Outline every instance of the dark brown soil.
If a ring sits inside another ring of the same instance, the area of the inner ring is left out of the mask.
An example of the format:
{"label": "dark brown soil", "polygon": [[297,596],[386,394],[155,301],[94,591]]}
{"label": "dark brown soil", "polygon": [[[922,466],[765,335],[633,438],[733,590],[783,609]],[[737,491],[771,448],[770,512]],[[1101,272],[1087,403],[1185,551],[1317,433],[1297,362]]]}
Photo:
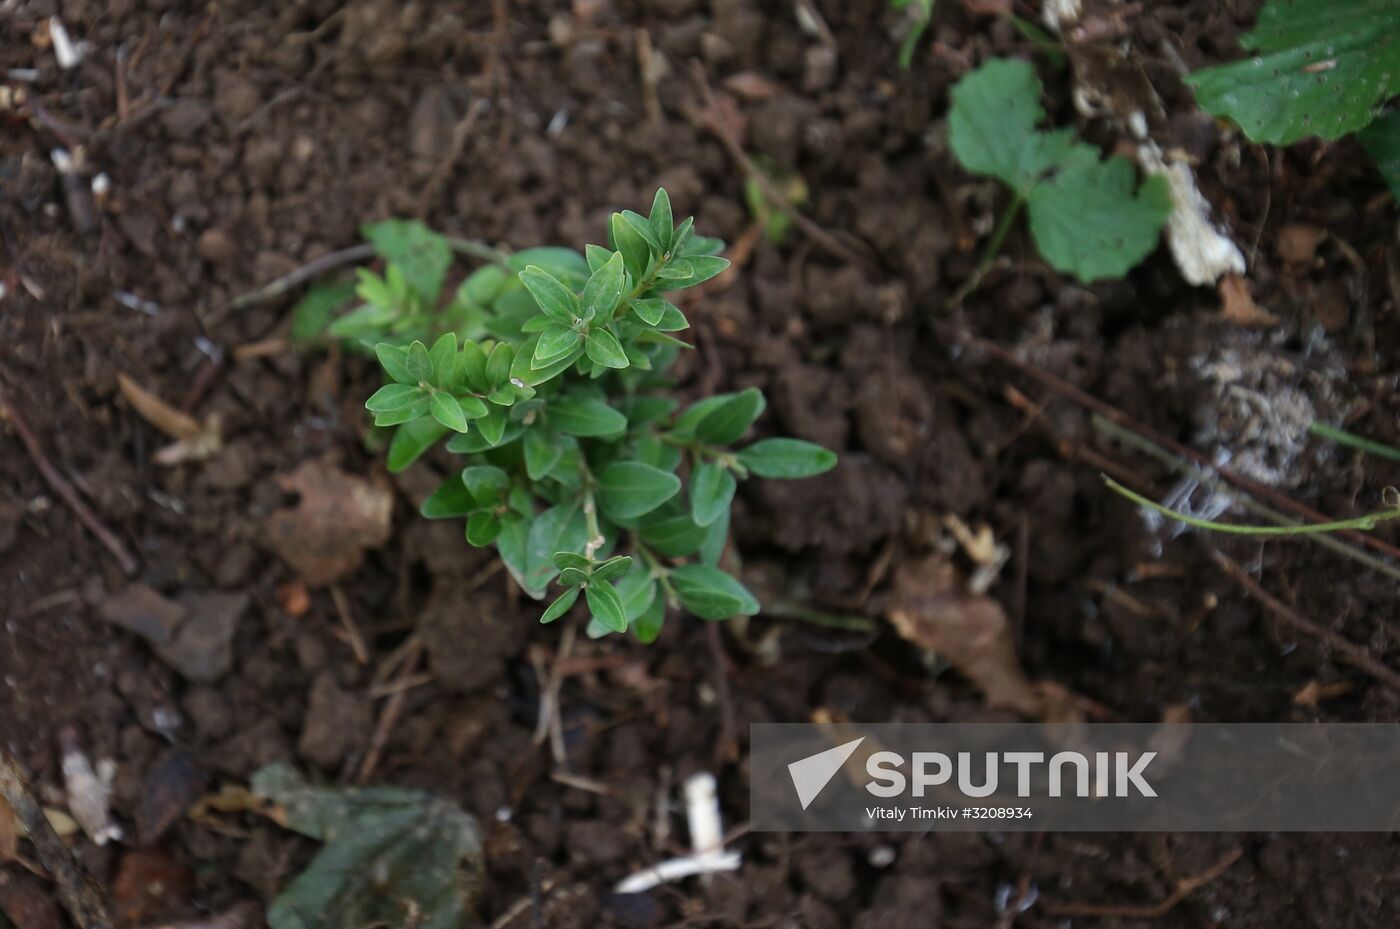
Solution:
{"label": "dark brown soil", "polygon": [[[754,834],[737,840],[746,865],[731,877],[669,885],[641,902],[610,896],[614,881],[683,844],[683,826],[657,845],[654,797],[697,769],[716,772],[731,825],[746,818],[745,759],[724,758],[724,679],[742,747],[747,722],[804,720],[820,708],[862,721],[999,719],[955,672],[934,676],[889,629],[870,642],[799,622],[758,619],[714,651],[700,622],[672,617],[658,644],[579,643],[573,655],[600,659],[562,687],[568,764],[606,796],[554,781],[548,747],[531,744],[540,695],[531,662],[561,640],[458,533],[413,513],[446,461],[432,460],[395,480],[394,532],[340,588],[368,643],[368,664],[357,662],[329,588],[289,612],[292,572],[266,545],[265,518],[289,502],[275,477],[326,456],[352,475],[382,471],[358,408],[376,374],[358,357],[284,351],[236,363],[234,349],[281,334],[293,298],[226,313],[229,299],[357,238],[361,221],[417,213],[441,230],[512,247],[595,239],[612,209],[643,203],[660,183],[706,233],[739,240],[749,222],[736,165],[698,123],[692,60],[744,118],[747,149],[806,179],[810,216],[863,258],[859,266],[833,259],[796,230],[783,248],[762,242],[732,286],[692,306],[700,349],[686,364],[686,391],[758,384],[772,400],[764,426],[839,449],[842,466],[820,480],[745,486],[734,527],[747,578],[769,598],[878,618],[892,565],[925,551],[945,514],[988,525],[1013,553],[992,592],[1013,616],[1027,673],[1090,699],[1109,720],[1150,721],[1184,708],[1197,721],[1396,720],[1396,693],[1260,609],[1208,557],[1219,544],[1299,613],[1396,663],[1395,585],[1383,575],[1313,545],[1156,536],[1098,481],[1104,456],[1163,493],[1175,478],[1094,429],[1087,412],[1001,364],[942,338],[931,320],[974,267],[998,194],[955,168],[944,141],[947,88],[986,55],[1033,53],[1010,23],[945,0],[912,71],[895,67],[894,16],[880,0],[817,3],[836,44],[803,30],[791,4],[750,0],[595,0],[482,3],[304,0],[186,4],[160,0],[35,0],[0,11],[0,67],[35,69],[44,119],[0,118],[0,384],[58,469],[141,562],[136,581],[186,606],[214,593],[247,599],[232,619],[231,667],[188,672],[98,612],[129,580],[47,484],[11,428],[0,433],[0,737],[49,790],[61,786],[56,733],[70,724],[91,756],[117,762],[114,807],[130,845],[75,844],[97,878],[131,906],[132,869],[166,868],[172,893],[138,902],[131,924],[159,924],[274,896],[307,857],[307,844],[252,816],[160,826],[152,784],[174,778],[194,795],[283,758],[326,780],[353,779],[387,701],[368,695],[377,668],[417,628],[434,679],[409,691],[372,781],[427,788],[458,801],[488,829],[483,925],[536,892],[540,896],[512,926],[990,927],[1392,927],[1400,923],[1400,847],[1390,835],[941,835],[916,838]],[[1263,151],[1193,117],[1169,59],[1195,66],[1228,56],[1255,3],[1148,4],[1129,26],[1200,170],[1203,187],[1248,253],[1255,299],[1281,320],[1267,333],[1222,320],[1216,293],[1184,286],[1163,250],[1124,281],[1083,288],[1046,270],[1023,235],[957,318],[1155,429],[1210,453],[1213,396],[1199,373],[1204,358],[1263,368],[1261,391],[1305,380],[1324,414],[1380,441],[1398,443],[1395,206],[1353,143]],[[1314,443],[1289,466],[1287,494],[1338,517],[1371,510],[1400,465]],[[222,425],[227,446],[211,461],[164,469],[150,458],[165,441],[118,394],[118,372]],[[1060,918],[1055,909],[1097,903],[1149,908],[1238,848],[1240,860],[1157,918]],[[39,25],[55,12],[91,49],[78,69],[59,71]],[[1302,265],[1279,252],[1283,229],[1304,223],[1330,234]],[[82,142],[86,174],[71,197],[48,152]],[[651,113],[636,52],[643,33],[664,63]],[[1067,75],[1038,59],[1057,119],[1073,120]],[[452,131],[476,101],[486,101],[459,154]],[[1293,699],[1313,683],[1338,686],[1318,705]],[[80,194],[98,172],[111,179],[105,199]],[[139,825],[154,847],[132,861]],[[1111,144],[1112,127],[1087,123],[1089,135]]]}

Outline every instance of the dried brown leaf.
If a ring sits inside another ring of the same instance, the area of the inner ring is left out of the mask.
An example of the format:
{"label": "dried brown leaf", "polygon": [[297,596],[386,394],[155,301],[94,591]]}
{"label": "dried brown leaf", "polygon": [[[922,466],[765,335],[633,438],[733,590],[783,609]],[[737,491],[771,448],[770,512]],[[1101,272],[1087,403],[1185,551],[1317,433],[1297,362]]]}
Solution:
{"label": "dried brown leaf", "polygon": [[1226,321],[1245,327],[1262,328],[1278,325],[1278,320],[1273,314],[1255,304],[1249,282],[1240,275],[1229,274],[1221,278],[1218,288],[1222,302],[1221,313]]}
{"label": "dried brown leaf", "polygon": [[905,562],[895,573],[893,597],[887,615],[897,632],[905,639],[944,658],[981,689],[992,706],[1008,708],[1028,716],[1040,715],[1043,700],[1020,666],[1005,613],[993,598],[970,593],[955,568],[943,556],[935,555],[920,561]]}
{"label": "dried brown leaf", "polygon": [[734,74],[724,79],[723,86],[728,90],[740,97],[750,101],[763,100],[779,95],[782,91],[781,87],[769,79],[754,71],[742,71]]}
{"label": "dried brown leaf", "polygon": [[142,418],[175,440],[173,444],[160,449],[152,458],[157,464],[173,466],[186,461],[204,460],[218,452],[222,446],[221,425],[218,416],[212,416],[202,423],[191,416],[173,407],[123,374],[118,374],[118,383],[122,394]]}
{"label": "dried brown leaf", "polygon": [[1276,250],[1278,255],[1287,265],[1309,265],[1313,263],[1318,249],[1328,234],[1326,230],[1309,224],[1296,223],[1287,225],[1280,229],[1276,239]]}
{"label": "dried brown leaf", "polygon": [[381,546],[389,539],[393,500],[391,488],[381,479],[368,480],[347,474],[325,461],[308,461],[291,473],[276,479],[284,490],[301,494],[298,506],[273,512],[265,522],[268,544],[313,587],[327,584],[360,566],[366,549]]}
{"label": "dried brown leaf", "polygon": [[0,863],[11,861],[17,857],[20,832],[19,822],[11,809],[4,800],[0,798]]}

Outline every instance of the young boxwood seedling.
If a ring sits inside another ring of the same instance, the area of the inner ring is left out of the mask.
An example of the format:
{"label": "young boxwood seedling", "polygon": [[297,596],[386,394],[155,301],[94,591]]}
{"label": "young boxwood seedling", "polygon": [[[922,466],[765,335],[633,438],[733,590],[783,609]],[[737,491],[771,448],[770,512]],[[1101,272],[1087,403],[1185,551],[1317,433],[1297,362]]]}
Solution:
{"label": "young boxwood seedling", "polygon": [[[589,245],[583,255],[562,248],[514,254],[505,268],[491,264],[466,277],[453,304],[468,308],[451,318],[455,327],[431,340],[381,341],[373,347],[390,381],[365,402],[377,425],[397,428],[387,454],[390,470],[402,470],[448,434],[447,451],[467,456],[466,467],[443,483],[421,508],[427,518],[465,518],[467,543],[480,547],[494,545],[511,575],[530,596],[543,600],[552,582],[562,589],[543,612],[542,622],[553,622],[582,600],[591,616],[589,635],[631,631],[644,642],[656,639],[668,607],[681,607],[706,620],[756,614],[760,605],[738,580],[717,566],[728,539],[730,506],[738,481],[748,477],[801,478],[826,472],[837,463],[834,453],[800,439],[768,438],[735,449],[766,405],[757,388],[708,397],[680,410],[665,373],[686,343],[676,336],[690,324],[668,295],[713,278],[728,266],[720,241],[694,234],[691,218],[675,224],[668,195],[659,189],[648,217],[629,211],[612,214],[608,246]],[[369,309],[352,312],[383,326],[378,310],[425,284],[441,285],[442,251],[430,246],[431,280],[414,281],[414,272],[391,261],[383,280],[390,289],[363,292]]]}
{"label": "young boxwood seedling", "polygon": [[950,147],[960,163],[970,171],[998,178],[1012,190],[1014,198],[989,242],[984,266],[993,256],[1022,205],[1028,208],[1031,232],[1042,255],[1055,268],[1072,274],[1084,282],[1123,276],[1153,250],[1172,206],[1166,180],[1153,175],[1139,184],[1132,163],[1116,155],[1104,161],[1096,148],[1075,139],[1072,129],[1044,131],[1035,128],[1044,115],[1040,104],[1041,84],[1030,64],[1016,59],[992,59],[960,80],[951,93],[952,106],[948,119]]}

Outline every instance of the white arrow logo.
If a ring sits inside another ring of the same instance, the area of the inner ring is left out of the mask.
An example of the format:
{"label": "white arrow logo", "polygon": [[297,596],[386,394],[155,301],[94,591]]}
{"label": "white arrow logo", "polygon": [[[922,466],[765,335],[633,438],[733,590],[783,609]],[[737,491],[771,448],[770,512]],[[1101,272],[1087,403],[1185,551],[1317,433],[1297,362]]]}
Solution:
{"label": "white arrow logo", "polygon": [[863,741],[865,736],[789,764],[788,769],[803,810],[807,809]]}

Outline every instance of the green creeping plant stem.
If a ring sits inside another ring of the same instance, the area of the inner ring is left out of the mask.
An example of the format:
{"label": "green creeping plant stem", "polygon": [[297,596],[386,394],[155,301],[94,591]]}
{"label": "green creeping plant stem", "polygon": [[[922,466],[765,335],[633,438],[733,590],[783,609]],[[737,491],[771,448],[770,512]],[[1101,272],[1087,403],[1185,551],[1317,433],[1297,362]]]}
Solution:
{"label": "green creeping plant stem", "polygon": [[422,224],[388,221],[366,229],[385,265],[382,277],[363,270],[356,293],[365,303],[331,324],[327,331],[373,350],[390,380],[365,402],[377,426],[395,429],[388,451],[389,470],[401,471],[446,438],[446,450],[466,459],[421,507],[425,518],[466,518],[465,541],[479,547],[494,545],[510,574],[529,596],[543,600],[552,584],[560,586],[541,619],[555,621],[583,600],[591,617],[589,635],[630,631],[644,642],[656,639],[668,610],[681,609],[708,621],[755,614],[760,604],[737,578],[718,567],[729,538],[730,508],[738,483],[751,477],[789,479],[815,476],[836,466],[835,454],[809,442],[787,438],[746,439],[767,403],[758,388],[706,397],[682,409],[666,372],[688,344],[679,337],[690,325],[670,294],[711,279],[728,267],[720,241],[695,234],[691,218],[675,223],[668,195],[659,189],[648,215],[627,211],[612,214],[606,245],[588,245],[583,254],[563,248],[530,248],[470,273],[447,300],[442,297],[452,250]]}
{"label": "green creeping plant stem", "polygon": [[1332,441],[1338,444],[1351,447],[1374,455],[1392,460],[1400,461],[1400,451],[1392,447],[1319,422],[1312,422],[1309,427],[1309,431],[1318,436]]}
{"label": "green creeping plant stem", "polygon": [[1208,530],[1241,535],[1268,536],[1291,536],[1335,532],[1347,530],[1371,530],[1380,522],[1400,518],[1400,494],[1387,487],[1387,503],[1397,504],[1390,509],[1350,519],[1296,526],[1256,526],[1222,523],[1198,518],[1162,505],[1129,489],[1105,475],[1101,475],[1106,485],[1115,492],[1138,504],[1184,524]]}

